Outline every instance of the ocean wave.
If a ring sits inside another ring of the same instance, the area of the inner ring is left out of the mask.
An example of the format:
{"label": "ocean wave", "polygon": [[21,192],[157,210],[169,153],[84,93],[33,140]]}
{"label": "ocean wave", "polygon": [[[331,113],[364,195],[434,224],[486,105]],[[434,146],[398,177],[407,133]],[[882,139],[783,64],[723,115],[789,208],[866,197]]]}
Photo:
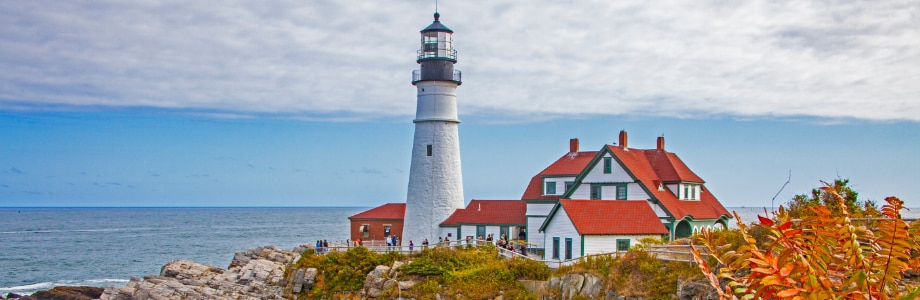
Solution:
{"label": "ocean wave", "polygon": [[101,279],[75,280],[65,280],[53,282],[43,282],[19,286],[5,287],[0,287],[0,294],[15,293],[21,295],[30,295],[38,291],[51,289],[58,286],[88,286],[105,287],[122,286],[130,281],[129,280],[123,279],[114,279],[105,278]]}

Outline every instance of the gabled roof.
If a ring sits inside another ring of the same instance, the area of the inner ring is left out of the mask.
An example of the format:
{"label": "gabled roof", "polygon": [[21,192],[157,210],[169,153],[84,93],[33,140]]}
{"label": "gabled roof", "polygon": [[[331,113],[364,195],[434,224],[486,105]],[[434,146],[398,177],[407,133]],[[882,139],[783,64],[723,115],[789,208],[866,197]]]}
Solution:
{"label": "gabled roof", "polygon": [[533,177],[522,195],[522,200],[558,200],[560,196],[543,196],[543,178],[546,176],[570,176],[574,177],[581,173],[591,161],[598,152],[596,151],[589,151],[587,152],[571,152],[564,155],[557,160],[542,171]]}
{"label": "gabled roof", "polygon": [[442,226],[457,226],[461,224],[496,225],[524,225],[527,223],[526,218],[526,203],[518,200],[477,200],[473,199],[465,209],[457,209],[453,214],[440,224]]}
{"label": "gabled roof", "polygon": [[[696,175],[675,155],[666,151],[657,149],[647,150],[629,148],[628,151],[618,146],[608,145],[604,148],[610,151],[653,197],[658,200],[671,215],[678,220],[687,217],[695,219],[716,219],[724,215],[728,216],[729,212],[724,208],[708,189],[704,189],[701,194],[701,199],[692,201],[680,200],[669,189],[658,190],[658,183],[674,181],[704,182]],[[655,164],[659,164],[657,169],[650,160],[656,160]],[[660,176],[657,170],[662,170],[664,176]],[[673,170],[672,174],[667,170]],[[666,162],[667,166],[662,166]]]}
{"label": "gabled roof", "polygon": [[382,205],[349,217],[349,219],[397,219],[401,220],[404,219],[406,204],[404,203],[388,203],[383,205]]}
{"label": "gabled roof", "polygon": [[561,216],[558,212],[564,210],[567,215],[580,235],[613,235],[666,234],[670,233],[646,201],[600,200],[560,200],[541,227],[539,231],[544,231],[551,219]]}

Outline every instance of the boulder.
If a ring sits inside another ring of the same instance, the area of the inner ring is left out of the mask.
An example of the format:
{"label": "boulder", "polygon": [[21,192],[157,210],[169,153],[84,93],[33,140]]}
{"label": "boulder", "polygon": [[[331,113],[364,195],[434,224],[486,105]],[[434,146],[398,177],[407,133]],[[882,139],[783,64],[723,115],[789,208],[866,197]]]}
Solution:
{"label": "boulder", "polygon": [[568,274],[563,276],[561,285],[562,289],[562,296],[566,299],[570,299],[576,295],[580,292],[584,284],[585,280],[585,276],[580,274]]}
{"label": "boulder", "polygon": [[589,298],[593,299],[600,295],[604,287],[601,279],[594,275],[590,274],[584,274],[584,283],[580,292],[579,291],[579,295]]}
{"label": "boulder", "polygon": [[685,282],[680,285],[678,291],[678,298],[682,300],[702,300],[719,299],[718,291],[707,281],[701,278]]}
{"label": "boulder", "polygon": [[[149,275],[142,279],[134,277],[122,288],[106,288],[99,298],[103,300],[166,299],[282,299],[284,285],[284,269],[298,254],[271,246],[267,246],[236,253],[230,266],[227,270],[186,260],[177,260],[164,265],[159,276]],[[303,271],[304,278],[309,272]],[[315,270],[311,280],[315,279]]]}
{"label": "boulder", "polygon": [[[98,299],[103,292],[103,288],[86,286],[59,286],[48,290],[36,292],[29,296],[20,296],[19,299],[24,300],[42,300],[46,299],[63,300],[87,300]],[[12,295],[8,295],[8,298],[13,299]]]}

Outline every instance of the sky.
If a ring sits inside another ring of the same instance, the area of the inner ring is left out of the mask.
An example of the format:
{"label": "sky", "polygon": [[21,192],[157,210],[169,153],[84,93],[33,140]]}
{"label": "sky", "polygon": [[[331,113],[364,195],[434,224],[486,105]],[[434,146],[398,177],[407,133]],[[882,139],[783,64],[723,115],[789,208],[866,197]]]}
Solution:
{"label": "sky", "polygon": [[[420,40],[419,31],[431,23],[435,1],[0,1],[0,206],[371,206],[404,201],[407,188],[416,95],[410,81]],[[678,154],[725,206],[770,207],[836,178],[848,178],[862,198],[881,202],[886,196],[898,196],[911,207],[920,207],[920,54],[920,3],[913,1],[439,1],[440,20],[453,31],[463,83],[457,90],[465,199],[519,199],[531,177],[567,152],[569,139],[579,137],[582,151],[595,151],[616,141],[619,130],[628,131],[632,148],[654,148],[657,136],[665,136],[667,150]]]}

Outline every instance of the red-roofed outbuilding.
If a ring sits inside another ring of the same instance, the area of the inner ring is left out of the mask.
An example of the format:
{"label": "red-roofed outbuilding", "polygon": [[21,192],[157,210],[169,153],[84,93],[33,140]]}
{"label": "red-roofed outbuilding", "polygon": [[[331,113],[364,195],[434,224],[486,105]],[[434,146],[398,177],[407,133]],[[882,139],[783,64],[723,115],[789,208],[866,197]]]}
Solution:
{"label": "red-roofed outbuilding", "polygon": [[378,240],[384,240],[385,237],[391,234],[398,234],[402,232],[406,205],[405,203],[388,203],[349,217],[351,230],[350,239],[354,241],[361,240],[365,241]]}

